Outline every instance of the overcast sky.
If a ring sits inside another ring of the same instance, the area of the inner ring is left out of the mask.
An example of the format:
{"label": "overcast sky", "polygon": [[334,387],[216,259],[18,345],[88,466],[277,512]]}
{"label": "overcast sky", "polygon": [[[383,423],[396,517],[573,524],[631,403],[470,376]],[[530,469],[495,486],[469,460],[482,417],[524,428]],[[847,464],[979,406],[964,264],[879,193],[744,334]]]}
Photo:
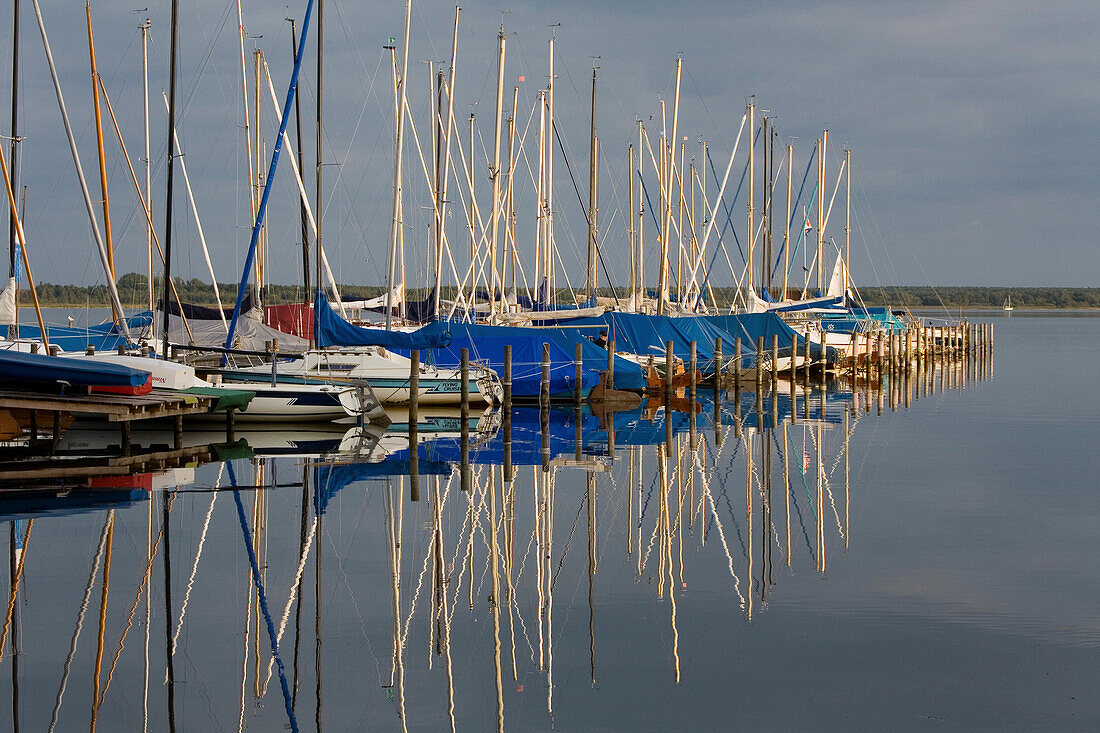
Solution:
{"label": "overcast sky", "polygon": [[[511,10],[463,8],[460,24],[455,113],[465,142],[466,119],[475,112],[479,130],[477,168],[479,207],[489,210],[487,162],[492,153],[497,27],[503,22],[508,38],[505,84],[520,86],[518,126],[525,129],[547,75],[547,38],[557,36],[556,113],[573,171],[586,197],[589,100],[593,56],[599,68],[597,126],[602,144],[599,215],[606,259],[619,283],[625,280],[626,152],[640,117],[657,140],[660,98],[671,104],[676,57],[685,58],[679,127],[697,164],[705,139],[721,176],[749,96],[774,119],[782,143],[793,142],[798,179],[823,128],[828,128],[830,191],[845,147],[853,156],[853,274],[858,284],[1100,285],[1100,256],[1096,255],[1097,143],[1100,131],[1100,4],[1085,2],[817,2],[750,4],[731,2],[511,2]],[[325,2],[325,244],[340,282],[376,284],[383,282],[391,214],[393,108],[388,39],[402,36],[403,4]],[[249,224],[234,0],[181,3],[180,138],[218,280],[237,280],[247,246]],[[30,3],[22,0],[21,182],[28,187],[26,225],[34,274],[39,282],[103,282]],[[155,216],[162,234],[166,117],[160,91],[167,86],[169,5],[165,1],[134,14],[131,2],[96,2],[92,7],[100,69],[140,178],[142,142],[140,20],[152,18],[151,71]],[[93,195],[99,194],[84,10],[76,3],[45,3],[45,18]],[[414,1],[408,89],[415,128],[428,147],[428,65],[449,58],[454,6],[448,3]],[[107,117],[108,167],[119,273],[145,270],[145,231],[128,172]],[[265,51],[280,98],[285,94],[291,63],[288,15],[301,19],[306,4],[287,6],[244,0],[247,46]],[[271,202],[271,281],[294,282],[301,276],[296,191],[288,165],[278,172]],[[427,190],[412,134],[405,152],[407,253],[409,286],[426,282]],[[555,188],[560,255],[574,284],[583,281],[584,224],[577,198],[559,152]],[[177,176],[174,273],[209,280],[181,177]],[[312,29],[302,76],[306,182],[313,193],[316,52]],[[517,174],[519,249],[530,260],[534,194],[524,162]],[[7,136],[11,41],[10,4],[0,29],[0,129]],[[465,261],[464,219],[456,209],[447,227],[460,263]],[[264,97],[262,123],[268,154],[276,131],[271,101]],[[843,240],[843,187],[827,235]],[[732,207],[738,236],[744,241],[744,196]],[[537,113],[525,147],[534,166]],[[715,266],[714,283],[729,284],[729,266]],[[739,267],[736,245],[728,230],[722,239]],[[649,170],[646,183],[656,197],[656,177]],[[646,247],[655,250],[650,219]]]}

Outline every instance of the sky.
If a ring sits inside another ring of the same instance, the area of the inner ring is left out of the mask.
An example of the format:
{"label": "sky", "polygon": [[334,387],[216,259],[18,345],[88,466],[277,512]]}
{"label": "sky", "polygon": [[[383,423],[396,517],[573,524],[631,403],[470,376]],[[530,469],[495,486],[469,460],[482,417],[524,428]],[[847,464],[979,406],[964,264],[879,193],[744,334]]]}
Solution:
{"label": "sky", "polygon": [[[537,98],[547,79],[548,38],[556,36],[555,115],[567,155],[556,152],[554,191],[560,268],[574,286],[583,283],[585,220],[569,170],[586,204],[592,66],[599,66],[596,125],[601,144],[599,224],[604,262],[617,285],[627,282],[627,150],[642,120],[656,147],[663,99],[671,122],[676,58],[683,57],[678,137],[687,138],[686,158],[705,172],[711,202],[728,159],[749,99],[774,122],[781,145],[794,145],[795,190],[822,129],[828,129],[827,192],[837,184],[844,149],[852,150],[852,275],[858,285],[983,285],[1087,287],[1100,285],[1100,259],[1095,248],[1100,93],[1099,6],[1094,3],[833,1],[763,4],[732,2],[542,2],[461,9],[454,107],[464,150],[470,113],[476,115],[475,198],[487,217],[493,138],[498,27],[506,32],[505,117],[511,112],[511,88],[518,85],[517,135],[526,131],[516,182],[518,256],[529,276],[536,206],[530,170],[537,164]],[[325,20],[323,242],[341,283],[383,284],[392,213],[394,113],[389,38],[402,39],[404,4],[326,1]],[[219,282],[239,280],[250,227],[235,0],[181,3],[177,129],[201,225]],[[21,0],[20,184],[27,186],[25,225],[32,270],[38,282],[91,284],[105,281],[64,134],[32,6]],[[149,51],[154,218],[162,238],[168,125],[161,90],[168,88],[169,4],[164,1],[134,13],[136,3],[96,2],[92,6],[98,65],[138,177],[143,179],[140,21],[152,19]],[[431,203],[415,139],[430,157],[429,69],[448,66],[455,9],[450,3],[413,2],[408,77],[410,119],[404,155],[406,277],[410,287],[430,282],[428,247]],[[49,4],[43,13],[93,198],[100,199],[85,16],[76,3]],[[146,268],[144,220],[120,146],[104,108],[108,175],[118,274]],[[289,6],[243,0],[251,95],[251,51],[263,50],[281,104],[292,68],[288,17],[303,18],[306,3]],[[300,281],[301,251],[296,186],[285,156],[272,186],[269,214],[269,282]],[[177,165],[173,236],[173,273],[210,281],[196,224]],[[316,72],[315,17],[300,78],[306,188],[314,197]],[[12,35],[10,7],[0,19],[0,132],[8,136]],[[716,226],[726,250],[714,259],[712,283],[728,286],[743,263],[722,213]],[[447,230],[458,268],[468,260],[462,203],[466,189],[455,181]],[[272,101],[264,96],[261,117],[265,170],[277,131]],[[742,244],[746,238],[746,195],[733,202],[731,189],[723,201]],[[649,218],[643,250],[650,285],[656,284],[654,226]],[[843,242],[843,184],[825,236]],[[747,156],[747,139],[735,157],[734,184]],[[651,166],[644,174],[651,197],[659,195]],[[704,164],[700,142],[707,141],[713,163]],[[799,251],[791,277],[802,277]]]}

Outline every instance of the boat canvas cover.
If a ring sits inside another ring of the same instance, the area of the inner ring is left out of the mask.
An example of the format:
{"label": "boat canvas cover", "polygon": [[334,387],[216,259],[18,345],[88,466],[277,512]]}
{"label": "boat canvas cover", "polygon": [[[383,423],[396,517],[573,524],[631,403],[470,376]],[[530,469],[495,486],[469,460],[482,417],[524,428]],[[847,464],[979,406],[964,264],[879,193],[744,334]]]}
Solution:
{"label": "boat canvas cover", "polygon": [[[454,321],[436,321],[420,329],[418,333],[449,332],[452,340],[447,347],[434,349],[430,355],[436,365],[456,368],[460,366],[462,348],[468,348],[471,361],[482,361],[502,376],[504,364],[504,346],[512,345],[512,395],[517,398],[538,398],[540,394],[542,353],[543,343],[549,344],[550,360],[550,393],[554,396],[574,395],[575,386],[574,356],[577,342],[582,345],[582,374],[581,395],[585,394],[600,381],[600,372],[606,369],[607,351],[574,330],[485,325]],[[642,390],[645,384],[641,368],[636,364],[620,357],[615,357],[615,388],[626,390]]]}
{"label": "boat canvas cover", "polygon": [[[49,344],[58,346],[62,351],[84,351],[90,346],[99,351],[116,351],[119,346],[127,346],[127,340],[116,322],[107,321],[86,328],[64,326],[47,323],[46,328]],[[147,311],[127,318],[126,322],[131,334],[136,335],[149,327],[152,321],[151,314]],[[41,330],[37,324],[19,324],[15,337],[31,341],[41,341]]]}
{"label": "boat canvas cover", "polygon": [[[773,336],[778,336],[779,356],[790,357],[792,344],[798,348],[798,354],[805,354],[805,339],[774,311],[762,313],[736,314],[701,316],[704,320],[729,333],[731,338],[740,338],[744,349],[748,343],[754,352],[758,339],[762,337],[766,352],[770,351]],[[819,353],[820,347],[815,344],[811,346],[811,354]]]}
{"label": "boat canvas cover", "polygon": [[318,349],[333,346],[349,347],[356,346],[379,346],[393,350],[435,349],[446,348],[450,340],[450,336],[446,330],[420,330],[412,332],[392,331],[384,329],[359,327],[349,323],[332,310],[323,293],[318,292],[315,301],[314,321],[315,325],[315,339]]}
{"label": "boat canvas cover", "polygon": [[[565,327],[588,327],[593,325],[606,327],[608,340],[614,340],[616,349],[644,357],[662,358],[665,354],[667,342],[672,341],[674,356],[687,363],[690,358],[691,342],[695,342],[699,369],[706,373],[713,373],[716,339],[722,337],[724,360],[732,356],[733,337],[719,326],[695,316],[670,317],[623,313],[607,313],[598,317],[572,320],[561,323]],[[755,347],[743,342],[742,349],[743,359],[747,359],[748,354],[755,351]],[[618,373],[615,380],[618,387]]]}
{"label": "boat canvas cover", "polygon": [[150,383],[150,372],[115,364],[11,351],[0,351],[0,381],[9,386],[16,386],[20,384],[64,381],[71,385],[98,387],[123,388],[130,391],[139,389]]}

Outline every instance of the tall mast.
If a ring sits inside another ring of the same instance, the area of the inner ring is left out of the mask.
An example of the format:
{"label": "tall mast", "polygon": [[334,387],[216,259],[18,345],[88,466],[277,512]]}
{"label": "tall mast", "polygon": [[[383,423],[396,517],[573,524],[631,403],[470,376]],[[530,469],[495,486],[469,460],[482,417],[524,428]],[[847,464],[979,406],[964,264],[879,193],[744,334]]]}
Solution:
{"label": "tall mast", "polygon": [[[467,173],[467,183],[469,191],[468,216],[469,242],[469,257],[471,272],[474,272],[476,242],[475,225],[475,205],[474,188],[475,114],[471,113],[469,118],[468,133],[468,141],[469,161]],[[476,273],[473,279],[470,296],[470,307],[472,313],[476,305],[477,296]]]}
{"label": "tall mast", "polygon": [[666,136],[661,144],[662,155],[666,162],[663,173],[665,179],[662,183],[664,192],[662,198],[661,253],[659,265],[660,269],[660,284],[658,300],[658,315],[667,315],[670,306],[669,297],[669,282],[668,263],[669,241],[671,236],[672,192],[676,165],[673,145],[678,133],[678,120],[680,88],[682,72],[682,57],[677,58],[672,131],[670,136]]}
{"label": "tall mast", "polygon": [[[94,206],[79,157],[79,153],[65,104],[55,64],[46,31],[38,0],[32,1],[54,87],[56,96],[77,174],[89,219],[106,278],[113,312],[123,313],[115,281],[110,275],[107,252],[99,226],[95,216]],[[120,318],[118,322],[128,341],[130,335],[129,329],[124,318]]]}
{"label": "tall mast", "polygon": [[100,98],[98,86],[98,76],[92,27],[90,5],[90,0],[86,0],[86,12],[88,36],[91,80],[93,93],[93,105],[96,133],[102,201],[103,221],[103,231],[105,239],[111,279],[115,279],[115,271],[113,242],[110,213],[105,151],[102,130],[102,120]]}
{"label": "tall mast", "polygon": [[[10,145],[9,176],[13,186],[13,190],[18,190],[18,171],[17,162],[19,137],[18,132],[18,107],[20,44],[19,40],[20,14],[20,0],[13,0],[12,61],[11,106]],[[15,276],[17,269],[17,251],[16,212],[9,212],[9,273],[11,277]]]}
{"label": "tall mast", "polygon": [[395,146],[394,185],[391,230],[387,287],[385,299],[386,315],[385,325],[388,330],[392,325],[393,291],[395,276],[398,243],[402,214],[402,179],[401,172],[405,110],[405,102],[407,69],[411,16],[411,0],[406,0],[402,66],[397,81],[397,120]]}
{"label": "tall mast", "polygon": [[793,145],[787,144],[787,169],[786,192],[786,202],[784,222],[784,237],[783,241],[784,255],[783,288],[780,300],[787,298],[788,279],[790,260],[790,230],[792,186]]}
{"label": "tall mast", "polygon": [[[448,101],[447,120],[443,140],[443,157],[442,180],[439,189],[439,196],[438,203],[441,241],[445,241],[444,225],[446,220],[445,215],[450,164],[451,138],[454,127],[454,87],[455,81],[459,19],[461,8],[456,5],[447,91]],[[434,311],[438,314],[441,294],[441,278],[437,276],[434,304]],[[437,254],[437,273],[442,270],[442,246]],[[470,166],[474,162],[470,159]]]}
{"label": "tall mast", "polygon": [[514,293],[515,287],[516,252],[515,241],[515,212],[514,189],[514,173],[516,162],[514,155],[516,124],[519,86],[514,86],[513,91],[512,112],[508,125],[508,180],[506,196],[505,227],[506,238],[505,243],[506,251],[501,275],[502,279],[501,287],[503,291],[510,259],[511,287]]}
{"label": "tall mast", "polygon": [[496,257],[499,235],[500,204],[499,200],[501,183],[500,177],[501,167],[500,161],[501,131],[503,107],[504,66],[506,47],[506,40],[502,24],[498,32],[498,71],[494,133],[494,141],[493,162],[491,171],[492,179],[492,201],[490,229],[489,254],[491,265],[490,296],[490,314],[496,314],[499,283]]}
{"label": "tall mast", "polygon": [[823,133],[820,146],[819,158],[818,211],[818,237],[817,260],[817,285],[819,292],[824,292],[824,266],[823,262],[824,252],[824,204],[826,177],[827,128]]}
{"label": "tall mast", "polygon": [[[152,213],[151,184],[150,131],[148,71],[148,33],[152,20],[147,18],[140,26],[142,37],[143,110],[144,134],[144,176],[145,188],[144,192],[146,207]],[[152,313],[155,307],[154,296],[153,271],[153,235],[152,220],[151,215],[146,224],[147,252],[147,308]],[[155,317],[150,324],[150,336],[155,339]]]}
{"label": "tall mast", "polygon": [[[308,232],[308,224],[305,200],[300,200],[299,204],[302,241],[302,260],[303,286],[307,304],[311,300],[309,254],[310,246]],[[296,87],[295,92],[295,110],[297,155],[298,171],[302,171],[303,163],[302,140],[301,105],[300,95]],[[291,27],[292,59],[297,58],[298,42],[296,32],[296,21],[292,18],[288,18]]]}
{"label": "tall mast", "polygon": [[545,202],[546,126],[546,93],[544,88],[538,92],[539,116],[537,169],[536,182],[536,196],[538,204],[536,213],[534,282],[535,290],[534,296],[539,302],[543,302],[540,290],[547,275],[543,270],[543,264],[545,260],[544,251],[548,244],[545,234],[545,217],[546,211]]}
{"label": "tall mast", "polygon": [[[638,284],[635,312],[639,311],[640,305],[645,301],[645,273],[643,265],[642,252],[644,245],[645,200],[643,195],[639,199],[637,210],[633,214],[637,219],[636,251],[637,259],[636,267]],[[637,153],[637,166],[631,173],[633,181],[636,176],[641,186],[643,163],[644,122],[639,119],[637,123],[638,142]]]}
{"label": "tall mast", "polygon": [[[320,293],[322,289],[321,271],[323,256],[322,227],[323,202],[322,173],[323,149],[323,127],[322,123],[323,101],[324,29],[324,0],[317,0],[317,53],[316,130],[315,153],[316,158],[315,181],[315,217],[316,227],[314,232],[317,254],[315,259],[316,270],[315,284],[316,292]],[[316,342],[311,339],[311,347]]]}
{"label": "tall mast", "polygon": [[[252,177],[254,194],[253,199],[258,202],[261,196],[263,185],[263,146],[261,132],[261,73],[262,51],[257,49],[253,52],[254,68],[253,100],[254,106],[254,131],[253,138],[255,169]],[[264,287],[266,283],[267,249],[266,235],[266,225],[261,225],[255,268],[254,287],[254,307],[259,306],[263,300]]]}
{"label": "tall mast", "polygon": [[850,282],[849,265],[850,267],[850,211],[851,183],[850,150],[846,149],[844,166],[846,174],[845,244],[844,263],[844,290],[845,304],[847,297],[848,289]]}
{"label": "tall mast", "polygon": [[256,163],[253,159],[254,144],[251,133],[245,45],[245,34],[243,24],[243,15],[241,0],[237,0],[236,5],[238,20],[238,37],[239,63],[241,79],[241,106],[243,125],[243,131],[247,161],[247,167],[250,222],[255,222],[259,200],[255,177]]}
{"label": "tall mast", "polygon": [[586,299],[590,300],[595,295],[596,281],[596,262],[597,230],[596,218],[597,210],[596,192],[597,180],[597,146],[595,130],[596,112],[597,68],[594,64],[592,72],[592,85],[590,131],[590,161],[588,222],[589,226],[588,237],[586,291]]}
{"label": "tall mast", "polygon": [[634,147],[632,143],[628,146],[628,162],[627,171],[629,183],[628,188],[628,206],[627,225],[630,259],[630,290],[635,313],[638,307],[637,288],[637,268],[635,228],[634,215],[635,208],[634,157]]}
{"label": "tall mast", "polygon": [[168,294],[171,281],[171,255],[173,198],[175,143],[176,92],[178,33],[178,8],[179,0],[172,0],[171,10],[169,103],[168,118],[168,162],[166,187],[164,255],[164,284],[162,290],[162,295],[164,302],[163,331],[163,358],[168,359],[169,337],[169,319]]}
{"label": "tall mast", "polygon": [[546,182],[544,188],[546,199],[546,234],[544,248],[545,264],[546,292],[544,298],[545,304],[549,305],[553,299],[553,250],[555,245],[554,226],[553,186],[554,178],[553,171],[554,151],[554,98],[553,89],[555,74],[554,66],[555,54],[555,39],[552,35],[549,41],[549,69],[547,89],[547,151],[545,169]]}
{"label": "tall mast", "polygon": [[433,303],[438,303],[441,279],[443,239],[442,232],[442,168],[443,120],[442,114],[444,75],[442,67],[435,73],[432,62],[428,61],[431,86],[429,97],[429,110],[433,104],[435,108],[432,119],[433,165],[433,227],[432,269],[434,278]]}
{"label": "tall mast", "polygon": [[754,203],[755,181],[755,106],[753,102],[748,105],[749,117],[749,162],[748,171],[749,179],[747,250],[747,283],[749,292],[755,296],[753,273],[754,247]]}

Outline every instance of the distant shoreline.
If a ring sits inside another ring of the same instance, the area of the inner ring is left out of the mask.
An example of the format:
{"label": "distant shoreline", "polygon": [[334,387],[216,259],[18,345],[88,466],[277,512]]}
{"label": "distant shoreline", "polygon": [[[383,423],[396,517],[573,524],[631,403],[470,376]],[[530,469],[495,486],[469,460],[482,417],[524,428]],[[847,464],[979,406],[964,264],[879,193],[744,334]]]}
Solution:
{"label": "distant shoreline", "polygon": [[[967,310],[1002,309],[1006,300],[1010,300],[1015,310],[1100,310],[1100,288],[963,286],[875,286],[858,288],[859,302],[875,307],[961,309]],[[108,304],[108,288],[104,285],[80,286],[43,283],[37,287],[40,304],[45,307],[73,308],[104,307]],[[209,307],[217,306],[213,286],[196,279],[176,279],[175,288],[184,302]],[[146,281],[143,275],[129,273],[119,278],[118,289],[125,308],[146,308]],[[305,292],[301,285],[270,285],[265,288],[264,301],[269,304],[304,302]],[[347,300],[359,300],[377,297],[385,292],[381,286],[349,285],[339,285],[341,296]],[[236,296],[237,283],[218,284],[222,305],[230,308]],[[712,294],[719,306],[729,305],[735,294],[731,287],[715,287]],[[627,288],[618,285],[615,291],[608,287],[598,288],[597,296],[627,298]],[[409,289],[407,296],[411,301],[428,297],[428,288]],[[29,290],[22,289],[19,299],[20,306],[32,306]],[[443,298],[453,298],[456,290],[453,285],[441,288]],[[568,290],[559,289],[557,299],[567,302],[572,298]]]}

